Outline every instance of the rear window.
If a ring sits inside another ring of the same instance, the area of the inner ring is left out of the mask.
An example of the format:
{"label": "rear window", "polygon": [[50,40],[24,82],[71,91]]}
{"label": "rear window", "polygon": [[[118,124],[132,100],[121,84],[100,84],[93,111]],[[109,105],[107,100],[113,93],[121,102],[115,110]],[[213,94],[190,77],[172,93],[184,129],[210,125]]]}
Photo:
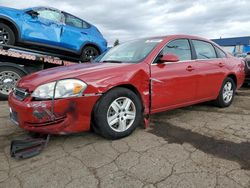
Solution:
{"label": "rear window", "polygon": [[213,45],[208,42],[197,40],[192,40],[196,53],[197,57],[197,59],[206,59],[217,58],[215,50],[213,46]]}

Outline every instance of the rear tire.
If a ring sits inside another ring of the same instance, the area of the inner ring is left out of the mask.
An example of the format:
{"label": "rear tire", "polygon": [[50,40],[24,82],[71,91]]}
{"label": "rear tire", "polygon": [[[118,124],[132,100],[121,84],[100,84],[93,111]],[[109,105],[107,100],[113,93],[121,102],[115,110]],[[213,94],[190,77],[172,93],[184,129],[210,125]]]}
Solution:
{"label": "rear tire", "polygon": [[18,80],[22,77],[26,75],[24,72],[16,68],[12,67],[0,67],[0,99],[4,100],[8,99],[8,97],[9,93],[13,90]]}
{"label": "rear tire", "polygon": [[12,29],[8,26],[6,24],[0,23],[0,44],[9,45],[14,45],[15,43],[15,35]]}
{"label": "rear tire", "polygon": [[230,106],[234,98],[235,94],[236,87],[235,83],[233,79],[229,77],[227,77],[223,82],[219,95],[215,101],[215,105],[222,108]]}
{"label": "rear tire", "polygon": [[103,95],[99,102],[95,106],[93,115],[94,129],[96,133],[106,138],[111,139],[118,139],[130,135],[136,128],[140,123],[142,119],[142,107],[141,102],[139,98],[135,93],[128,89],[119,87],[114,89]]}
{"label": "rear tire", "polygon": [[89,62],[90,61],[99,55],[101,54],[99,52],[95,47],[91,46],[85,46],[82,51],[81,58],[80,56],[81,61],[85,62]]}

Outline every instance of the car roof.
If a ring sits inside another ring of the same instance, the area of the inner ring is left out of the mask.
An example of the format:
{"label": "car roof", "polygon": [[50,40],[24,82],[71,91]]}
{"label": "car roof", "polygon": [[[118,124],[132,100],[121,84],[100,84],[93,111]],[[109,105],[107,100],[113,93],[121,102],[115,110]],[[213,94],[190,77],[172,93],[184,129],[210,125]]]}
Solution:
{"label": "car roof", "polygon": [[23,10],[37,9],[47,9],[56,11],[61,13],[70,15],[75,17],[83,21],[92,26],[93,25],[88,22],[84,20],[83,19],[76,16],[70,13],[51,7],[47,6],[35,6],[37,7],[33,7],[26,9]]}
{"label": "car roof", "polygon": [[207,41],[211,42],[213,42],[208,39],[201,37],[192,35],[178,34],[172,34],[170,35],[160,36],[156,36],[141,38],[144,39],[150,39],[148,40],[153,39],[161,39],[165,40],[166,38],[166,40],[170,38],[181,38],[194,39]]}
{"label": "car roof", "polygon": [[[219,48],[223,51],[224,51],[221,46],[220,46],[214,42],[212,40],[197,36],[192,35],[180,34],[171,34],[173,35],[157,36],[151,37],[139,38],[141,39],[148,40],[161,39],[163,43],[170,40],[181,39],[181,38],[186,39],[191,39],[200,40],[211,43],[215,46]],[[131,41],[133,41],[132,39]]]}
{"label": "car roof", "polygon": [[32,7],[28,9],[47,9],[56,11],[61,13],[70,15],[75,17],[83,21],[92,26],[93,25],[88,22],[84,20],[83,19],[76,16],[70,13],[51,7],[47,6],[35,6],[37,7]]}
{"label": "car roof", "polygon": [[52,7],[46,6],[35,6],[37,7],[32,7],[29,9],[48,9],[58,11],[59,12],[63,12],[60,10]]}

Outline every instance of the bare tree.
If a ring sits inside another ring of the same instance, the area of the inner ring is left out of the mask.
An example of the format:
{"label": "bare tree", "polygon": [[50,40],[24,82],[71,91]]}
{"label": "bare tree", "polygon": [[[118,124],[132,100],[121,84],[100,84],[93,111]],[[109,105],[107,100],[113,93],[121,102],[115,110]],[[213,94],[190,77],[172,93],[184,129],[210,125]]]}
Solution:
{"label": "bare tree", "polygon": [[115,47],[116,46],[120,44],[119,39],[116,39],[113,46]]}

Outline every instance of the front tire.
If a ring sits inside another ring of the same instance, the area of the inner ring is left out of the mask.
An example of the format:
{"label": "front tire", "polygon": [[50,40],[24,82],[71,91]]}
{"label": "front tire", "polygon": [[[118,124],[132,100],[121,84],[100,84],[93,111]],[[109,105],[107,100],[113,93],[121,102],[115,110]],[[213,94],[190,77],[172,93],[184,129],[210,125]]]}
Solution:
{"label": "front tire", "polygon": [[95,47],[91,46],[85,46],[82,51],[81,58],[80,56],[81,61],[85,62],[89,62],[90,61],[99,55],[101,54],[99,52]]}
{"label": "front tire", "polygon": [[11,28],[5,24],[1,23],[0,24],[0,44],[7,45],[14,45],[15,43],[15,35]]}
{"label": "front tire", "polygon": [[232,78],[228,77],[223,81],[223,82],[219,95],[215,101],[215,105],[222,108],[230,106],[232,102],[235,95],[236,86],[234,80]]}
{"label": "front tire", "polygon": [[111,139],[118,139],[130,135],[140,123],[142,118],[142,108],[141,102],[139,98],[135,93],[128,89],[122,87],[113,89],[104,95],[96,105],[94,109],[93,119],[94,123],[94,130],[99,130],[95,132],[106,138]]}

